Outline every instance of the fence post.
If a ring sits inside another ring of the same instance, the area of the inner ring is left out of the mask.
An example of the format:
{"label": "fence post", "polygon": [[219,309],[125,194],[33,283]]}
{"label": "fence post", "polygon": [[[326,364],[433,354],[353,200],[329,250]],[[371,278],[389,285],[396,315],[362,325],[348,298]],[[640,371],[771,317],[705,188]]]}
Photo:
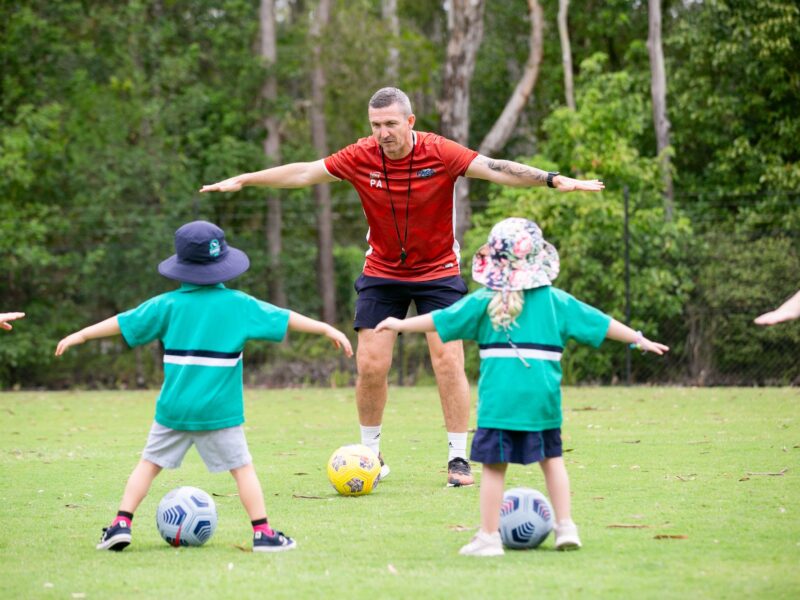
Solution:
{"label": "fence post", "polygon": [[[630,253],[629,248],[630,244],[629,225],[629,189],[626,184],[623,189],[624,203],[624,255],[625,269],[624,273],[625,285],[625,313],[626,325],[630,326],[631,316],[630,283]],[[625,365],[626,385],[631,386],[631,350],[630,345],[626,345],[625,352]]]}

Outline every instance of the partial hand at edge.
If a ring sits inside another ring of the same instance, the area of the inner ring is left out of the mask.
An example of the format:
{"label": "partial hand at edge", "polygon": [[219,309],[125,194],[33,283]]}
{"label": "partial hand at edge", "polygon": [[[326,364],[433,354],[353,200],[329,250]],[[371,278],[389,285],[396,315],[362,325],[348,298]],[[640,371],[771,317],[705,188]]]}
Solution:
{"label": "partial hand at edge", "polygon": [[0,313],[0,328],[7,330],[13,329],[13,326],[8,322],[20,319],[26,316],[24,312],[11,312],[9,313]]}

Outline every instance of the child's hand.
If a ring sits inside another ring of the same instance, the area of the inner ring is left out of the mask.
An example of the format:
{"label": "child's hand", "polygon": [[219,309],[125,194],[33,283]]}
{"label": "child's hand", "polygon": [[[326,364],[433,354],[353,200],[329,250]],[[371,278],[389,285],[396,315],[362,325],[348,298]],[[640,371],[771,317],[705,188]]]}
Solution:
{"label": "child's hand", "polygon": [[353,353],[351,343],[344,333],[332,327],[331,326],[325,334],[337,348],[342,349],[347,357],[352,357]]}
{"label": "child's hand", "polygon": [[61,340],[58,344],[55,352],[55,356],[61,356],[69,348],[73,346],[78,345],[85,343],[86,339],[82,332],[78,332],[70,335]]}
{"label": "child's hand", "polygon": [[375,332],[378,333],[384,331],[400,331],[402,328],[403,320],[392,317],[388,317],[378,324],[375,328]]}
{"label": "child's hand", "polygon": [[12,325],[8,322],[22,318],[25,316],[25,312],[11,312],[9,313],[0,313],[0,328],[7,330],[13,329]]}
{"label": "child's hand", "polygon": [[668,346],[655,342],[649,340],[643,337],[639,343],[639,346],[642,352],[650,352],[654,353],[658,355],[662,355],[669,350]]}
{"label": "child's hand", "polygon": [[773,325],[797,318],[797,315],[789,309],[783,307],[779,307],[778,309],[765,313],[754,319],[754,323],[760,325]]}

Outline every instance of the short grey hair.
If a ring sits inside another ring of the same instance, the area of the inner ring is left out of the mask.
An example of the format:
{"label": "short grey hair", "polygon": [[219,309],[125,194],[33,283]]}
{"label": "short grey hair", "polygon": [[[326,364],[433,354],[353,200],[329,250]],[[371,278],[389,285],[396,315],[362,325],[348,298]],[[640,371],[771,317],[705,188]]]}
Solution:
{"label": "short grey hair", "polygon": [[369,108],[384,108],[396,104],[400,105],[407,118],[413,113],[411,103],[407,95],[400,89],[393,87],[384,87],[375,92],[369,102]]}

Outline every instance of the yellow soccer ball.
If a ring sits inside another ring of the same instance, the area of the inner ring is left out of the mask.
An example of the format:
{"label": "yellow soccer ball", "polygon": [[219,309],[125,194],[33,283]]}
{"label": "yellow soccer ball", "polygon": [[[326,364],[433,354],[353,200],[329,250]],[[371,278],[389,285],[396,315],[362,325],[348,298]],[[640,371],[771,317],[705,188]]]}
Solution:
{"label": "yellow soccer ball", "polygon": [[327,471],[329,480],[336,491],[345,496],[356,496],[369,494],[377,487],[381,468],[378,456],[369,447],[359,444],[341,446],[332,454],[328,462]]}

